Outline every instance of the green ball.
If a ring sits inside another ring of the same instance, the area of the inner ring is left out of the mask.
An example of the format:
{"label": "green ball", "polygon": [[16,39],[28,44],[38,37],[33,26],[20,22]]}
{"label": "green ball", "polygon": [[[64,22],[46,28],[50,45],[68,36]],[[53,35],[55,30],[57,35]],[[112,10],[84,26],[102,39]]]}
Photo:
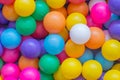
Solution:
{"label": "green ball", "polygon": [[53,55],[48,54],[44,54],[46,55],[43,55],[39,61],[39,66],[42,72],[43,71],[44,73],[51,74],[55,73],[58,69],[60,65],[60,63],[57,57]]}
{"label": "green ball", "polygon": [[0,70],[2,68],[3,64],[3,62],[1,58],[0,60]]}
{"label": "green ball", "polygon": [[36,29],[36,22],[34,18],[30,16],[28,17],[19,17],[16,22],[16,30],[22,35],[27,36],[32,34]]}
{"label": "green ball", "polygon": [[54,80],[53,75],[51,74],[47,74],[41,71],[40,73],[41,75],[41,80]]}
{"label": "green ball", "polygon": [[40,0],[42,1],[36,1],[36,8],[33,14],[32,15],[35,20],[39,20],[39,21],[43,20],[46,14],[50,11],[49,6],[45,3],[47,2]]}

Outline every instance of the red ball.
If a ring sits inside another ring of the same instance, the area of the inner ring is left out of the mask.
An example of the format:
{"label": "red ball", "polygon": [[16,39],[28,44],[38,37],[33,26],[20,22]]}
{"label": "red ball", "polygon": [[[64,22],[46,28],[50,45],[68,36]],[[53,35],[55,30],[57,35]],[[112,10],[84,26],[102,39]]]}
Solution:
{"label": "red ball", "polygon": [[37,26],[35,31],[32,35],[33,37],[37,39],[41,39],[45,38],[48,34],[48,33],[45,29],[43,25],[43,22],[37,22]]}
{"label": "red ball", "polygon": [[11,4],[16,0],[0,0],[0,3],[4,4],[8,4],[6,5]]}
{"label": "red ball", "polygon": [[69,0],[70,2],[74,4],[78,4],[86,1],[84,0]]}

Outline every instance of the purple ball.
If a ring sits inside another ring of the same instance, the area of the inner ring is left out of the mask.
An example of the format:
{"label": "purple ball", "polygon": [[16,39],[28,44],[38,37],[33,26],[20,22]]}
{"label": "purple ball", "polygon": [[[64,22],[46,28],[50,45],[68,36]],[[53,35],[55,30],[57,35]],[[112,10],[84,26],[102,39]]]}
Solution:
{"label": "purple ball", "polygon": [[27,39],[23,41],[20,47],[20,52],[21,50],[22,55],[28,58],[35,58],[39,57],[41,50],[41,48],[39,42],[35,39],[29,38],[31,39]]}
{"label": "purple ball", "polygon": [[3,48],[1,44],[0,45],[0,56],[2,56],[3,52]]}
{"label": "purple ball", "polygon": [[115,20],[117,21],[113,21],[110,25],[109,28],[109,32],[112,38],[119,40],[120,40],[120,20]]}
{"label": "purple ball", "polygon": [[0,24],[7,24],[8,22],[9,21],[5,19],[2,13],[2,11],[0,11]]}
{"label": "purple ball", "polygon": [[16,22],[9,22],[8,27],[11,28],[15,28],[16,26]]}
{"label": "purple ball", "polygon": [[0,27],[0,36],[1,34],[5,29],[4,27]]}
{"label": "purple ball", "polygon": [[79,77],[74,80],[85,80],[83,76],[81,74]]}
{"label": "purple ball", "polygon": [[39,41],[39,42],[41,49],[40,57],[46,53],[47,53],[44,47],[44,40],[43,39]]}
{"label": "purple ball", "polygon": [[103,80],[103,79],[105,72],[103,72],[100,78],[99,79],[99,80]]}

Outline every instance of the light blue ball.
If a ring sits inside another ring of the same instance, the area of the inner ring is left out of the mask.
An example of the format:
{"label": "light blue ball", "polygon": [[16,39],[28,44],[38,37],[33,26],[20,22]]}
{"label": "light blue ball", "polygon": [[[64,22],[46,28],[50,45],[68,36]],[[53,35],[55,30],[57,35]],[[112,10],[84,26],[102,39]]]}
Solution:
{"label": "light blue ball", "polygon": [[20,33],[19,35],[16,30],[12,28],[7,28],[9,29],[4,30],[1,35],[1,42],[2,44],[5,48],[12,49],[16,48],[20,45],[21,39]]}
{"label": "light blue ball", "polygon": [[87,49],[86,49],[83,55],[79,58],[78,59],[83,65],[86,61],[90,60],[93,60],[94,56],[93,52],[91,50]]}
{"label": "light blue ball", "polygon": [[100,52],[96,54],[95,59],[96,60],[101,64],[104,71],[106,71],[110,69],[113,65],[115,63],[113,61],[109,61],[104,58],[101,53],[102,52]]}
{"label": "light blue ball", "polygon": [[56,55],[60,53],[60,51],[61,53],[64,48],[65,43],[64,40],[60,35],[56,34],[51,34],[47,36],[44,41],[44,47],[47,52],[52,55]]}

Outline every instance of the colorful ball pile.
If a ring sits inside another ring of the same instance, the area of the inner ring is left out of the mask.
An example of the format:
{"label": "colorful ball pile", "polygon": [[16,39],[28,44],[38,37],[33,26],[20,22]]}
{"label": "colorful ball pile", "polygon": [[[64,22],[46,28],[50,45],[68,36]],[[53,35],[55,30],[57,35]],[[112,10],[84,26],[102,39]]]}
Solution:
{"label": "colorful ball pile", "polygon": [[120,0],[0,0],[0,80],[120,80],[120,22]]}

